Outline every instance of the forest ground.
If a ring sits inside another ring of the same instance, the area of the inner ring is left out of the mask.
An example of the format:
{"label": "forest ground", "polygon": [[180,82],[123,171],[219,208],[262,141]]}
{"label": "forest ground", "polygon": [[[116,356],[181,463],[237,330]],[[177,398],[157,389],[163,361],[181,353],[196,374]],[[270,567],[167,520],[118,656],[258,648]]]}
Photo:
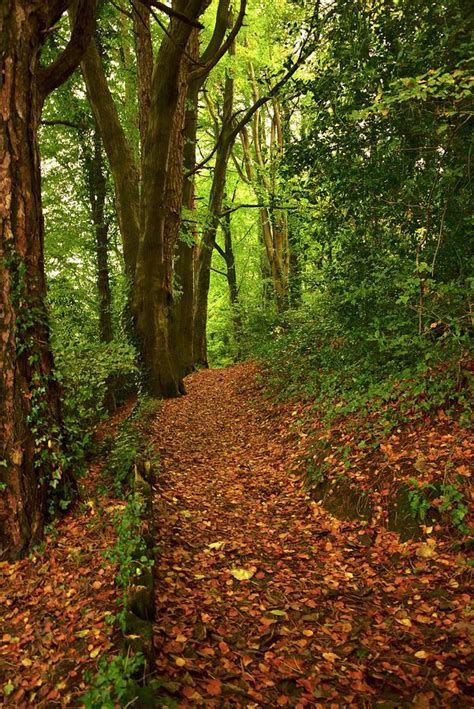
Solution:
{"label": "forest ground", "polygon": [[[354,448],[355,465],[348,472],[327,446],[327,433],[307,401],[278,402],[267,396],[257,367],[248,363],[220,370],[201,371],[187,378],[188,396],[162,402],[149,435],[161,458],[155,491],[157,543],[156,586],[157,613],[155,627],[156,677],[179,707],[416,707],[471,707],[468,667],[473,624],[469,622],[469,575],[463,538],[439,520],[421,527],[416,538],[401,542],[399,531],[387,531],[387,501],[399,477],[414,475],[428,482],[438,470],[451,470],[468,480],[474,447],[467,431],[439,416],[399,428],[375,452]],[[48,532],[46,542],[26,559],[13,563],[1,562],[0,706],[41,707],[72,706],[89,686],[101,657],[111,659],[119,650],[119,637],[110,624],[117,609],[116,566],[102,555],[115,543],[115,520],[126,503],[100,481],[100,461],[96,461],[82,487],[82,501]],[[357,514],[352,521],[332,516],[335,493],[329,505],[319,499],[321,488],[308,489],[304,475],[313,439],[323,439],[328,481],[332,475],[345,507],[345,491],[337,487],[344,475],[368,494],[372,514]],[[333,433],[335,450],[353,435],[347,423],[338,422]],[[133,401],[100,429],[101,435],[113,436],[116,424],[130,412]]]}
{"label": "forest ground", "polygon": [[469,601],[466,568],[452,538],[430,538],[431,527],[418,541],[400,542],[399,534],[368,520],[343,521],[333,516],[306,490],[301,474],[293,470],[302,434],[293,423],[299,410],[290,404],[278,404],[264,397],[253,364],[244,364],[222,370],[201,371],[187,379],[188,396],[164,402],[154,429],[161,461],[156,507],[159,548],[157,567],[157,619],[155,633],[157,676],[170,678],[166,685],[181,706],[252,707],[290,706],[295,707],[383,706],[388,707],[469,706],[468,687],[469,622],[465,612]]}

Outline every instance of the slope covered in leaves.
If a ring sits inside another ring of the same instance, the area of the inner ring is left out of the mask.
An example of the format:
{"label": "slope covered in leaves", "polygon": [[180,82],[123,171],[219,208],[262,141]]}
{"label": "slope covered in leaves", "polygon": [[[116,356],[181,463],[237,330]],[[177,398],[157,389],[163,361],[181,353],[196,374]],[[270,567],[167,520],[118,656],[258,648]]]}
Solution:
{"label": "slope covered in leaves", "polygon": [[[80,705],[80,698],[89,689],[90,681],[97,673],[100,660],[105,657],[110,661],[119,651],[119,635],[113,626],[119,597],[115,581],[117,565],[104,556],[116,542],[116,518],[122,514],[125,503],[110,486],[106,489],[100,475],[101,463],[95,460],[81,486],[81,501],[65,516],[49,528],[43,543],[34,549],[27,558],[14,562],[0,561],[0,707],[37,708]],[[98,429],[98,438],[115,434],[117,425],[130,411],[132,401]]]}
{"label": "slope covered in leaves", "polygon": [[469,601],[466,563],[448,538],[431,542],[431,536],[401,543],[399,535],[370,520],[340,521],[306,492],[300,473],[292,471],[298,435],[294,430],[293,407],[264,400],[252,365],[246,364],[224,370],[203,371],[188,378],[188,396],[165,402],[154,427],[162,463],[156,508],[160,533],[157,572],[156,672],[168,678],[166,686],[181,707],[208,706],[290,706],[294,707],[367,706],[463,707],[468,705]]}

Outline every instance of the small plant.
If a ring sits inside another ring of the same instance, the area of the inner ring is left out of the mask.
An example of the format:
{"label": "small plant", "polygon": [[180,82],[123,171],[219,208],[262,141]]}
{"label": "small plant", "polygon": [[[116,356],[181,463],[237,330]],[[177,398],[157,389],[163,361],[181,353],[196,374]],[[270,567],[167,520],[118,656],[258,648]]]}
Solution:
{"label": "small plant", "polygon": [[93,685],[81,699],[85,709],[114,709],[118,704],[122,707],[135,701],[138,696],[139,685],[137,683],[137,677],[144,667],[144,655],[135,655],[117,656],[112,659],[105,657],[100,660],[98,672],[94,678],[88,673],[84,678]]}
{"label": "small plant", "polygon": [[450,523],[462,533],[466,533],[469,531],[467,526],[464,521],[468,511],[468,507],[466,503],[465,497],[461,490],[453,483],[429,484],[425,483],[420,485],[414,478],[409,481],[415,487],[408,494],[411,514],[415,518],[423,522],[426,518],[427,514],[429,510],[436,510],[442,514],[448,512]]}
{"label": "small plant", "polygon": [[412,478],[409,482],[416,487],[408,492],[408,496],[411,514],[414,519],[418,519],[423,522],[426,518],[427,513],[432,505],[432,500],[427,496],[427,492],[431,490],[432,491],[436,489],[433,485],[427,484],[418,485],[418,481]]}
{"label": "small plant", "polygon": [[463,493],[453,484],[442,484],[440,487],[440,493],[439,498],[440,502],[438,509],[441,513],[445,512],[449,512],[451,523],[463,533],[467,533],[469,530],[464,520],[468,512],[468,507]]}

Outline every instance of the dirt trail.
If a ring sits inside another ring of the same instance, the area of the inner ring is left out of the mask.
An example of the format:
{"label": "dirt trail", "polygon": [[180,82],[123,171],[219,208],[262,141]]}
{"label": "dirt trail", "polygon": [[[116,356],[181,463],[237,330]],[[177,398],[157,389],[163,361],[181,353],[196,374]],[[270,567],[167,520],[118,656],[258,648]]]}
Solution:
{"label": "dirt trail", "polygon": [[420,543],[400,544],[397,535],[359,522],[341,522],[330,515],[303,490],[300,476],[288,473],[288,461],[293,441],[291,410],[263,400],[252,365],[244,364],[224,370],[203,371],[187,379],[188,396],[164,402],[155,429],[162,465],[156,498],[158,540],[156,649],[158,677],[169,677],[167,687],[181,707],[302,707],[377,706],[392,707],[469,706],[466,691],[468,642],[457,613],[464,602],[459,580],[451,586],[442,553],[424,557]]}

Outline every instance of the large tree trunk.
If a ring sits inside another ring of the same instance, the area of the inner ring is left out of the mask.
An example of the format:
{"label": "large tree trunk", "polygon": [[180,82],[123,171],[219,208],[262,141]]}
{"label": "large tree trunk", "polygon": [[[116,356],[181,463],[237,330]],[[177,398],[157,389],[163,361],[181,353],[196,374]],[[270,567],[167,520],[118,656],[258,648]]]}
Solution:
{"label": "large tree trunk", "polygon": [[123,252],[126,272],[130,280],[133,281],[138,250],[140,232],[139,225],[139,210],[140,206],[139,189],[139,173],[133,153],[121,124],[115,104],[107,84],[97,44],[92,40],[81,62],[81,66],[88,97],[95,120],[99,128],[114,182],[117,214],[123,246]]}
{"label": "large tree trunk", "polygon": [[49,340],[43,256],[43,221],[41,204],[40,163],[37,135],[43,101],[46,94],[67,78],[80,59],[82,48],[77,32],[82,31],[83,40],[88,39],[93,28],[95,3],[79,2],[76,25],[66,49],[56,62],[46,69],[39,69],[39,54],[46,30],[58,19],[57,3],[23,2],[19,0],[5,0],[0,7],[0,212],[0,480],[2,490],[0,500],[0,556],[18,556],[41,537],[49,492],[71,484],[72,479],[63,451],[63,432],[58,387],[54,376]]}
{"label": "large tree trunk", "polygon": [[[167,35],[163,38],[153,72],[151,93],[150,114],[146,133],[142,183],[141,236],[135,274],[133,310],[144,362],[147,370],[147,386],[153,395],[176,396],[183,392],[178,364],[174,350],[170,325],[173,305],[172,276],[173,254],[179,231],[182,200],[183,129],[188,66],[185,54],[192,26],[173,17]],[[205,7],[205,0],[194,0],[189,3],[177,2],[174,7],[180,12],[186,11],[189,18],[194,21]]]}
{"label": "large tree trunk", "polygon": [[[175,302],[173,317],[173,338],[175,345],[175,350],[181,375],[184,376],[192,371],[194,367],[193,335],[194,331],[194,255],[197,242],[196,225],[193,221],[184,223],[183,232],[177,243],[175,259],[175,276],[178,292]],[[195,206],[195,187],[193,170],[196,162],[196,145],[198,106],[199,83],[193,82],[188,90],[184,126],[184,149],[183,206],[188,217],[194,214]],[[193,58],[198,58],[198,34],[194,29],[188,48],[188,54]]]}

